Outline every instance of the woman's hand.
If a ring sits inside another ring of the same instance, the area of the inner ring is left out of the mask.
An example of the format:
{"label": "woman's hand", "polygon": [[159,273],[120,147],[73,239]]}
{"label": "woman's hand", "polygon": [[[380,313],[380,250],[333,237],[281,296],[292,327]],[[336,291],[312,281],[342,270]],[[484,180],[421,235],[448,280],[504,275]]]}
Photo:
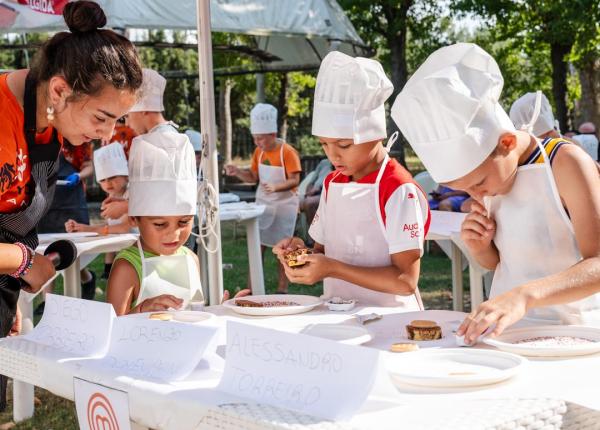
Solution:
{"label": "woman's hand", "polygon": [[139,312],[147,312],[164,311],[170,309],[180,309],[183,303],[183,300],[172,295],[165,294],[150,298],[143,301],[139,307]]}
{"label": "woman's hand", "polygon": [[225,174],[228,176],[235,176],[239,175],[239,169],[237,166],[233,165],[229,164],[231,165],[225,165]]}
{"label": "woman's hand", "polygon": [[298,261],[304,261],[307,263],[301,266],[289,267],[286,262],[282,262],[286,275],[290,282],[308,285],[312,285],[328,277],[331,272],[332,264],[334,261],[323,254],[316,253],[298,256]]}
{"label": "woman's hand", "polygon": [[518,321],[526,315],[528,308],[528,296],[521,288],[516,288],[507,292],[485,302],[480,305],[467,316],[457,331],[457,335],[462,336],[464,335],[465,343],[470,344],[476,342],[479,337],[490,328],[495,325],[490,336],[493,337],[500,335],[507,327]]}
{"label": "woman's hand", "polygon": [[471,253],[476,254],[489,249],[496,232],[496,225],[495,221],[489,218],[487,212],[484,207],[480,202],[474,201],[471,207],[471,212],[465,218],[461,227],[461,237]]}
{"label": "woman's hand", "polygon": [[26,291],[32,293],[37,292],[55,273],[55,269],[53,263],[47,258],[39,253],[35,253],[33,259],[33,263],[28,273],[20,278],[29,285],[23,289]]}

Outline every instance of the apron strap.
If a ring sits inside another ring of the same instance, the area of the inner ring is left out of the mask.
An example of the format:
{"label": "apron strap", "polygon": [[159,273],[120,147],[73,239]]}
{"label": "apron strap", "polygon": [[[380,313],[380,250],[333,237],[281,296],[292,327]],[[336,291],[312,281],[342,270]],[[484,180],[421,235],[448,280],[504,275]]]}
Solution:
{"label": "apron strap", "polygon": [[388,141],[385,146],[385,148],[386,154],[378,173],[375,183],[375,184],[379,184],[380,181],[384,171],[390,158],[389,155],[390,150],[397,140],[399,135],[399,131],[395,131],[392,135],[388,140]]}
{"label": "apron strap", "polygon": [[142,278],[140,281],[140,290],[141,288],[141,281],[146,277],[145,268],[145,261],[144,252],[141,245],[141,239],[137,239],[136,244],[140,255],[141,265],[142,274]]}
{"label": "apron strap", "polygon": [[531,134],[533,129],[533,126],[537,120],[539,116],[541,108],[542,93],[541,90],[537,90],[536,93],[536,97],[534,107],[534,111],[531,119],[529,123],[525,124],[521,127],[521,130],[526,131]]}

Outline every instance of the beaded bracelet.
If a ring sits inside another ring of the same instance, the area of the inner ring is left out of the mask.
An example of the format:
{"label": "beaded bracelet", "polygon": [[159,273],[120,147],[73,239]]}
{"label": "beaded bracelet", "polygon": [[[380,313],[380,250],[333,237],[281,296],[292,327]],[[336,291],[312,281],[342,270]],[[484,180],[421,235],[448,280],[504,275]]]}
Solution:
{"label": "beaded bracelet", "polygon": [[28,251],[29,254],[28,259],[29,261],[27,265],[21,273],[20,277],[22,278],[22,277],[27,275],[31,269],[33,264],[35,255],[35,251],[32,249],[28,247],[26,247]]}
{"label": "beaded bracelet", "polygon": [[19,278],[24,275],[30,270],[33,263],[33,251],[28,248],[27,246],[20,242],[13,243],[20,248],[22,252],[22,261],[20,265],[15,272],[11,273],[10,276],[14,278]]}

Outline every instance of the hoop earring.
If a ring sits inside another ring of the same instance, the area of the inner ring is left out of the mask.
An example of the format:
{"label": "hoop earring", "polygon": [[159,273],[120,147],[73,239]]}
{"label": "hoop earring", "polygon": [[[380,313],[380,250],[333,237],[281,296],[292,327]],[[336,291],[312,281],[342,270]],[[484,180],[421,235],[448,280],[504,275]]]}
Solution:
{"label": "hoop earring", "polygon": [[53,121],[55,117],[54,118],[54,113],[55,111],[54,107],[50,106],[48,106],[46,110],[47,114],[47,120],[49,121]]}

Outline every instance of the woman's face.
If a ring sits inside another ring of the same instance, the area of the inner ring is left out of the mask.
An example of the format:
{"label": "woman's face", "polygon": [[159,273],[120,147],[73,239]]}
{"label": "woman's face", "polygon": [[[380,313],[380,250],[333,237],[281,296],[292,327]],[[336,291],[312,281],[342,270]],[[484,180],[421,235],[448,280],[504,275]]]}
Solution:
{"label": "woman's face", "polygon": [[129,90],[119,90],[110,85],[105,85],[98,94],[91,96],[80,96],[71,101],[62,100],[55,104],[54,118],[51,122],[60,134],[72,144],[77,146],[95,139],[111,139],[117,120],[126,114],[136,101],[135,93]]}
{"label": "woman's face", "polygon": [[173,255],[188,239],[191,233],[193,226],[193,215],[185,216],[142,216],[133,218],[140,231],[140,236],[145,249],[159,255]]}

